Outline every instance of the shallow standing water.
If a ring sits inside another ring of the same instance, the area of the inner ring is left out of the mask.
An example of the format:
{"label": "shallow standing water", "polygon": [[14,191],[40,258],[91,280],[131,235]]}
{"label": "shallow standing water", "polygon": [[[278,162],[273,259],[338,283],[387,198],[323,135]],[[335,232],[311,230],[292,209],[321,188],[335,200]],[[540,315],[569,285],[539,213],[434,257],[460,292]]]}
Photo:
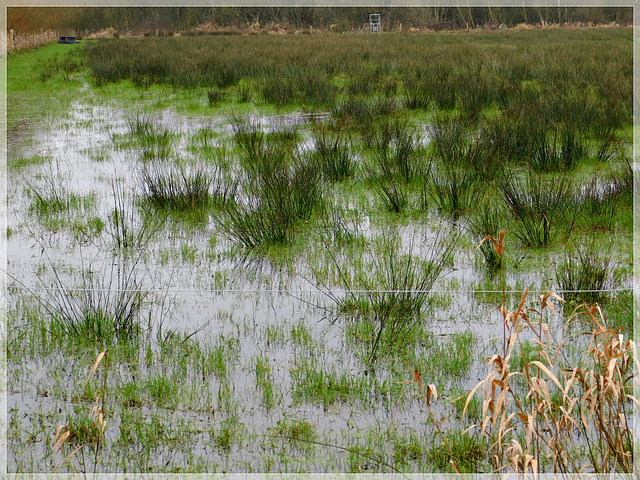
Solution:
{"label": "shallow standing water", "polygon": [[[170,221],[159,227],[143,250],[127,260],[114,255],[108,224],[114,208],[114,182],[120,182],[128,202],[141,193],[135,168],[139,151],[120,143],[133,112],[114,105],[88,105],[78,100],[65,118],[37,127],[32,138],[9,139],[10,159],[38,157],[44,159],[11,171],[9,184],[8,251],[10,295],[9,306],[22,329],[22,303],[33,295],[51,299],[56,293],[54,277],[71,292],[86,285],[79,281],[84,271],[93,270],[99,288],[112,289],[112,269],[134,265],[138,285],[150,294],[153,332],[180,332],[209,345],[227,339],[236,339],[228,380],[210,383],[202,392],[202,408],[210,408],[223,388],[230,387],[236,400],[236,415],[222,410],[217,417],[230,418],[256,436],[273,430],[283,418],[304,419],[335,440],[386,427],[408,432],[414,427],[427,436],[433,427],[425,425],[426,414],[419,400],[400,407],[400,398],[370,398],[360,406],[333,404],[328,407],[294,400],[292,371],[300,367],[300,358],[313,358],[318,365],[362,379],[368,373],[345,339],[346,322],[335,321],[335,307],[329,299],[326,290],[312,281],[315,266],[309,264],[309,257],[320,258],[324,245],[309,246],[308,255],[292,260],[285,266],[264,258],[245,259],[220,232],[215,217],[196,227]],[[427,315],[427,328],[439,343],[445,343],[453,333],[471,331],[475,337],[474,363],[465,377],[439,381],[448,389],[469,390],[485,375],[484,358],[502,342],[502,328],[496,304],[479,302],[475,283],[479,280],[473,245],[460,249],[433,289],[440,302]],[[51,428],[78,405],[72,394],[74,369],[83,368],[78,361],[64,367],[65,390],[58,393],[67,399],[61,404],[43,393],[51,367],[36,359],[10,369],[9,410],[15,418],[35,412],[54,412]],[[180,135],[174,147],[178,157],[192,157],[188,151],[189,137],[204,127],[220,133],[219,142],[228,141],[233,129],[223,117],[198,121],[165,109],[153,119],[162,127]],[[33,213],[33,189],[60,191],[94,199],[86,206],[52,226]],[[228,471],[243,471],[260,456],[260,448],[238,446],[220,457],[205,436],[194,442],[193,453],[224,465]],[[434,237],[434,228],[417,223],[395,227],[408,255],[428,256],[428,239]],[[255,384],[255,358],[267,357],[277,400],[276,406],[265,410]],[[294,114],[272,118],[257,115],[249,120],[268,130],[284,125],[304,125],[310,118]],[[302,322],[311,333],[316,346],[307,349],[292,344],[289,333]],[[510,276],[513,285],[539,285],[548,275],[541,271]],[[365,216],[355,223],[365,239],[379,235],[384,229]],[[14,443],[9,455],[10,471],[27,469],[23,452]],[[379,381],[393,384],[412,379],[413,365],[407,365],[404,378],[378,371]],[[43,468],[47,450],[39,438],[32,453],[37,468]],[[123,421],[115,418],[106,437],[117,443]],[[102,234],[87,234],[91,219],[100,218],[105,226]],[[208,421],[200,413],[186,412],[184,420],[199,425]],[[303,468],[322,470],[324,466],[320,457]],[[142,225],[145,220],[134,210],[135,224]],[[307,138],[301,144],[303,149],[313,149]],[[153,407],[144,407],[144,415],[152,415]],[[83,229],[68,225],[77,220]],[[340,296],[339,288],[330,292]]]}

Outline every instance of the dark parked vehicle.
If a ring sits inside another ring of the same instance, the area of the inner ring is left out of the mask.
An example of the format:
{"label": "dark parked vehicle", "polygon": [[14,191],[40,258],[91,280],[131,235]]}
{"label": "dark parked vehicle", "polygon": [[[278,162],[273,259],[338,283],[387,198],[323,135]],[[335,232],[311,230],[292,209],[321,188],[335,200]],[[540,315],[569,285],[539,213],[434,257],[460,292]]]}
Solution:
{"label": "dark parked vehicle", "polygon": [[76,40],[76,36],[60,36],[58,43],[61,44],[69,44],[80,43]]}

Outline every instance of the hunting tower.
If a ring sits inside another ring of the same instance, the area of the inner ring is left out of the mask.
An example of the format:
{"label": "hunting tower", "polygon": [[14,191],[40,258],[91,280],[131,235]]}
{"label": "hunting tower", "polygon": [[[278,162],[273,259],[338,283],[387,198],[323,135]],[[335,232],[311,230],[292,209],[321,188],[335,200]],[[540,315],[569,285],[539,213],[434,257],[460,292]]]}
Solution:
{"label": "hunting tower", "polygon": [[381,30],[381,25],[380,14],[370,14],[370,32],[380,32]]}

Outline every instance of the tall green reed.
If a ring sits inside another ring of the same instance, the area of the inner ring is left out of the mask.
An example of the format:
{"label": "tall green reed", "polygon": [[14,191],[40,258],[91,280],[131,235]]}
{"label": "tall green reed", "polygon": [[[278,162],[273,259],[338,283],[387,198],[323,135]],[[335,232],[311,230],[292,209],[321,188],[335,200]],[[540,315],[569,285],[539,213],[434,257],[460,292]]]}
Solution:
{"label": "tall green reed", "polygon": [[574,227],[575,217],[575,205],[573,201],[573,182],[570,176],[564,175],[552,175],[544,176],[538,173],[529,172],[524,178],[514,173],[506,174],[500,185],[505,203],[511,214],[517,226],[513,232],[525,245],[536,248],[551,246],[560,234],[568,235]]}

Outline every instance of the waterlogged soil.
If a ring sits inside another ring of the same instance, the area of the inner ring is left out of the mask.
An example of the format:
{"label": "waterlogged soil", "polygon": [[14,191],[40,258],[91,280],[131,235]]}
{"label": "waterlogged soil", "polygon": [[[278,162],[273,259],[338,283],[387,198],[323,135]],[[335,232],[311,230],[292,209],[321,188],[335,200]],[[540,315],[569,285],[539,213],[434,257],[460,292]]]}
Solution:
{"label": "waterlogged soil", "polygon": [[[115,254],[108,226],[114,207],[114,181],[119,181],[128,200],[141,193],[135,170],[139,150],[123,144],[134,109],[116,103],[75,101],[67,115],[31,127],[32,135],[8,135],[8,255],[10,328],[20,332],[9,337],[8,402],[9,439],[8,466],[10,472],[44,472],[63,458],[52,454],[54,434],[59,425],[68,425],[75,411],[91,411],[92,397],[80,393],[99,350],[75,355],[72,348],[43,350],[27,339],[32,311],[53,298],[61,284],[72,290],[82,286],[83,271],[92,270],[99,288],[112,289],[113,270],[133,268],[141,289],[149,293],[148,349],[137,354],[129,364],[109,366],[108,382],[139,382],[142,390],[148,378],[173,375],[194,380],[188,393],[171,391],[164,400],[141,393],[142,399],[127,406],[107,393],[107,412],[112,403],[97,471],[203,471],[252,472],[285,471],[390,471],[376,455],[415,435],[427,449],[438,445],[430,417],[413,384],[400,382],[415,380],[413,363],[400,370],[381,363],[375,372],[367,369],[361,352],[347,334],[348,322],[338,317],[326,289],[314,283],[314,271],[330,260],[322,242],[311,243],[286,260],[245,253],[221,233],[215,216],[196,226],[170,219],[156,227],[144,249],[123,259]],[[457,377],[422,378],[423,383],[438,383],[440,397],[434,408],[448,428],[460,428],[459,413],[450,402],[473,387],[486,373],[485,360],[502,346],[503,327],[497,310],[501,295],[474,293],[483,276],[473,241],[460,241],[453,259],[434,286],[434,306],[427,312],[423,327],[437,345],[449,345],[453,334],[473,334],[472,363]],[[317,368],[356,380],[375,378],[377,382],[390,384],[386,397],[361,391],[342,401],[308,400],[296,393],[294,375],[307,361]],[[229,119],[213,115],[203,118],[180,115],[169,109],[152,114],[157,125],[179,135],[173,148],[177,155],[189,158],[189,138],[204,127],[215,131],[217,142],[229,144],[233,131]],[[181,371],[176,356],[193,343],[209,349],[226,341],[231,345],[216,375],[200,378],[187,368]],[[439,229],[464,232],[464,225],[450,227],[436,218],[425,221],[402,220],[393,226],[413,256],[429,256],[424,250]],[[33,211],[34,188],[93,198],[85,207],[43,216]],[[326,120],[327,114],[312,116],[297,112],[269,117],[257,113],[249,120],[267,130],[296,126],[302,130],[301,149],[314,149],[307,123]],[[511,289],[553,287],[553,272],[541,268],[510,273],[507,283]],[[131,425],[152,425],[155,420],[165,428],[145,451],[140,431],[132,448],[123,446]],[[357,212],[350,225],[365,238],[379,237],[385,230],[378,220]],[[280,421],[307,421],[316,435],[290,440],[296,431],[277,429]],[[257,380],[256,361],[260,357],[267,358],[271,400]],[[424,452],[395,466],[410,471],[425,469]],[[167,331],[182,338],[165,354],[161,338],[168,343]],[[364,458],[339,449],[340,445],[371,453]],[[83,468],[73,458],[61,471],[78,471]],[[293,332],[302,325],[309,335],[303,342]],[[134,210],[135,225],[143,225],[146,219]],[[91,231],[93,219],[100,219],[102,230]],[[549,321],[560,326],[563,311]],[[427,345],[411,346],[428,354]],[[499,290],[499,278],[494,278],[494,290]],[[140,418],[136,420],[126,413],[129,409]],[[340,296],[340,290],[331,286],[331,293]],[[105,378],[99,368],[96,380]]]}

